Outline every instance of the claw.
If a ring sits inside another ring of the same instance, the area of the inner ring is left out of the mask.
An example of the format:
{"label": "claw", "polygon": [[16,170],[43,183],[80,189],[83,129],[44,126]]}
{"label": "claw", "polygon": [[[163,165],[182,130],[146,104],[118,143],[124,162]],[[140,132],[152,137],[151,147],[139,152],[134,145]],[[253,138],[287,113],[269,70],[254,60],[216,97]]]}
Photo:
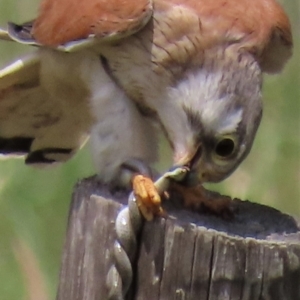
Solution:
{"label": "claw", "polygon": [[165,193],[175,193],[182,196],[185,207],[195,209],[199,211],[206,211],[222,217],[226,219],[231,219],[233,216],[233,212],[230,206],[232,202],[231,198],[211,193],[204,189],[200,183],[189,186],[186,186],[182,184],[189,174],[190,170],[186,167],[178,167],[165,173],[154,182],[149,177],[142,175],[136,175],[133,179],[133,188],[139,209],[146,220],[151,221],[156,216],[161,216],[166,214],[161,206],[161,196]]}
{"label": "claw", "polygon": [[179,167],[175,169],[165,173],[155,182],[154,182],[148,177],[140,174],[133,177],[133,189],[137,202],[139,208],[142,214],[146,220],[151,221],[154,216],[160,216],[164,215],[164,211],[161,205],[161,195],[166,192],[170,184],[170,179],[177,181],[181,181],[186,175],[189,170],[185,167]]}
{"label": "claw", "polygon": [[149,178],[145,176],[141,175],[136,175],[133,179],[133,188],[134,192],[137,202],[139,208],[142,214],[147,221],[151,221],[155,215],[160,215],[164,212],[161,206],[161,198],[156,187],[155,186],[153,181]]}

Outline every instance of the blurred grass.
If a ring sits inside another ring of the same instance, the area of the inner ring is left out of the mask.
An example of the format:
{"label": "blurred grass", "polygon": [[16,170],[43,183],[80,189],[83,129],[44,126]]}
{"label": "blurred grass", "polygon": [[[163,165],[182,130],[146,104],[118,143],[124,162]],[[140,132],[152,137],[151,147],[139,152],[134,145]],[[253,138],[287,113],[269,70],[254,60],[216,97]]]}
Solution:
{"label": "blurred grass", "polygon": [[[68,208],[72,189],[77,180],[94,173],[88,150],[84,148],[74,159],[64,165],[46,170],[38,170],[29,168],[24,165],[22,160],[0,160],[0,298],[7,300],[23,299],[42,300],[42,295],[46,294],[43,299],[54,299],[56,290],[60,259],[67,218]],[[267,204],[275,207],[285,212],[300,216],[300,76],[300,2],[293,0],[284,0],[284,6],[291,19],[295,44],[294,56],[280,76],[266,77],[264,87],[264,103],[265,109],[262,123],[252,151],[249,157],[237,171],[228,179],[218,185],[210,185],[211,189],[216,189],[232,196]],[[19,23],[35,17],[38,0],[0,0],[0,26],[3,26],[8,19]],[[4,65],[21,53],[29,51],[27,47],[14,45],[10,43],[1,42],[0,59],[0,65]],[[35,293],[34,282],[40,286],[45,285],[45,289]],[[28,281],[28,272],[32,281]]]}

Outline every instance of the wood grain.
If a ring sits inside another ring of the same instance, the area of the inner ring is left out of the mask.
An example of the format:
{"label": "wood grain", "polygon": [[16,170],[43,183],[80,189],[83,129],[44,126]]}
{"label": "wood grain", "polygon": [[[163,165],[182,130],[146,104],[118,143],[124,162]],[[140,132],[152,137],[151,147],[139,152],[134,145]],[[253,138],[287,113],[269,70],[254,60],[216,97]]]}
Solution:
{"label": "wood grain", "polygon": [[[226,300],[300,300],[300,238],[299,227],[295,219],[269,207],[235,199],[233,200],[234,218],[228,221],[212,215],[188,211],[181,208],[179,203],[166,203],[168,218],[159,218],[145,224],[139,240],[139,250],[134,273],[134,281],[131,294],[126,300],[159,300],[179,299],[200,300]],[[78,184],[75,189],[71,206],[64,252],[63,256],[57,300],[92,300],[107,299],[107,290],[105,285],[106,275],[113,261],[111,250],[115,236],[114,221],[119,210],[126,201],[127,196],[125,192],[110,193],[108,187],[100,185],[95,178],[90,178]]]}

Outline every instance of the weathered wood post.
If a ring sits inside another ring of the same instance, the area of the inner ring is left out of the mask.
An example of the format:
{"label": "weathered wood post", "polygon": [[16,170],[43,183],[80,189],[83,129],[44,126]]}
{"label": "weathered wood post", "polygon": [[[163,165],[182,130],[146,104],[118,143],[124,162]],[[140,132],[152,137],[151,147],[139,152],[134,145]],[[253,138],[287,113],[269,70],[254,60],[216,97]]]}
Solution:
{"label": "weathered wood post", "polygon": [[[210,215],[200,214],[176,208],[167,203],[168,217],[156,219],[145,224],[139,239],[139,250],[134,275],[133,293],[129,300],[168,300],[172,299],[193,300],[300,300],[300,235],[298,223],[291,217],[269,207],[238,200],[234,200],[235,213],[233,220],[226,220]],[[128,196],[121,193],[111,195],[106,187],[100,185],[94,177],[79,182],[75,189],[70,210],[68,226],[62,262],[57,300],[107,300],[106,275],[113,261],[112,248],[115,238],[114,222],[118,212]]]}

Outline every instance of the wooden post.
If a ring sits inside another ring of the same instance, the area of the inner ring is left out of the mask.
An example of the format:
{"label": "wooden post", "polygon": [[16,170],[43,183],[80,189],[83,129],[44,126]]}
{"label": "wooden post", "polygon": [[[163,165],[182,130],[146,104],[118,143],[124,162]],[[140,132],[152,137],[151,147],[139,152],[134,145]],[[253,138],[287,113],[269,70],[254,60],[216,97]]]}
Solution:
{"label": "wooden post", "polygon": [[[145,223],[139,241],[139,250],[134,274],[133,295],[129,300],[166,300],[173,299],[187,300],[300,300],[300,235],[298,223],[291,217],[269,207],[235,199],[233,204],[235,211],[233,220],[225,220],[216,216],[192,212],[177,208],[168,203],[166,209],[169,216]],[[68,226],[62,262],[57,300],[107,300],[106,275],[113,261],[112,248],[115,238],[114,222],[118,212],[127,199],[127,195],[120,193],[111,194],[107,187],[100,185],[94,177],[79,182],[75,189],[70,210]]]}

